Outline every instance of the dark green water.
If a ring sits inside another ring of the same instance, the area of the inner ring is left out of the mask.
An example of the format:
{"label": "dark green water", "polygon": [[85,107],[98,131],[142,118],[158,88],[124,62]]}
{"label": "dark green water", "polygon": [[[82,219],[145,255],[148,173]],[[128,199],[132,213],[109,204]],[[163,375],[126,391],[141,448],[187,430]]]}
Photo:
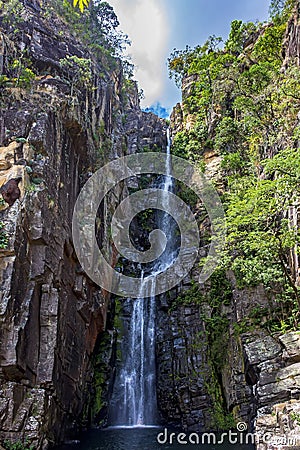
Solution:
{"label": "dark green water", "polygon": [[[81,443],[64,445],[56,448],[55,450],[160,450],[164,449],[173,450],[187,449],[190,450],[200,449],[207,450],[215,450],[219,449],[230,450],[253,450],[255,446],[242,444],[240,440],[238,444],[232,444],[224,442],[219,444],[211,445],[207,444],[207,439],[203,443],[200,435],[200,444],[178,444],[172,437],[172,444],[170,444],[170,438],[171,430],[168,431],[168,443],[160,444],[157,441],[157,435],[162,432],[161,441],[165,440],[165,436],[163,429],[157,428],[134,428],[122,429],[110,428],[112,429],[95,430],[91,430],[78,437]],[[176,431],[176,439],[180,432]],[[187,438],[181,437],[182,441]],[[195,437],[191,440],[194,442]]]}

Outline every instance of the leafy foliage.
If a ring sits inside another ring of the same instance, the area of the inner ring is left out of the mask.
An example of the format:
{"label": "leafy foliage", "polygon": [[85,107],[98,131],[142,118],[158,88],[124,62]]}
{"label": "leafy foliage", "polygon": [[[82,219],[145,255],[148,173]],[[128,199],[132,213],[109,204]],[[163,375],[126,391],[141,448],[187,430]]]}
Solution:
{"label": "leafy foliage", "polygon": [[0,249],[6,249],[8,245],[8,237],[7,233],[4,229],[5,225],[3,221],[0,221]]}
{"label": "leafy foliage", "polygon": [[5,61],[5,72],[0,77],[0,85],[12,87],[30,88],[31,84],[36,77],[32,62],[28,56],[25,49],[20,52],[19,56],[15,53],[11,52],[8,57]]}
{"label": "leafy foliage", "polygon": [[86,7],[88,7],[89,3],[89,0],[73,0],[73,5],[75,8],[78,4],[78,6],[81,12],[83,12]]}
{"label": "leafy foliage", "polygon": [[286,21],[290,14],[293,8],[296,4],[296,0],[272,0],[270,6],[269,11],[270,17],[274,20],[281,20]]}
{"label": "leafy foliage", "polygon": [[84,85],[86,88],[91,86],[92,77],[91,64],[91,59],[80,58],[74,55],[72,56],[68,56],[60,60],[61,67],[67,69],[66,72],[69,75],[72,86],[79,88]]}
{"label": "leafy foliage", "polygon": [[240,20],[234,20],[231,25],[231,30],[229,36],[229,38],[226,43],[225,49],[233,54],[239,55],[247,45],[247,43],[252,34],[256,32],[257,28],[255,24],[251,22],[247,23],[244,23]]}
{"label": "leafy foliage", "polygon": [[5,441],[4,443],[5,447],[6,450],[34,450],[34,447],[29,445],[27,442],[24,443],[20,441],[13,443],[9,441]]}
{"label": "leafy foliage", "polygon": [[[117,29],[119,25],[118,19],[111,5],[105,1],[97,0],[90,2],[87,0],[80,0],[75,4],[79,6],[80,11],[72,6],[67,0],[57,0],[57,10],[68,22],[72,27],[73,31],[91,48],[91,50],[100,56],[104,54],[117,56],[121,57],[124,46],[130,43],[127,36]],[[88,3],[88,8],[84,7]]]}
{"label": "leafy foliage", "polygon": [[14,25],[11,32],[8,33],[8,35],[17,33],[19,31],[17,26],[25,20],[23,14],[25,10],[24,6],[20,0],[0,0],[0,7],[1,15],[3,15],[3,22],[10,25]]}
{"label": "leafy foliage", "polygon": [[289,61],[289,67],[282,70],[283,57],[282,46],[288,19],[295,2],[291,1],[282,2],[273,0],[271,7],[273,21],[269,24],[233,22],[228,39],[220,49],[220,40],[212,37],[204,45],[173,52],[169,60],[170,75],[183,87],[183,106],[185,115],[193,125],[177,134],[173,141],[173,151],[176,155],[200,162],[207,152],[213,152],[222,158],[224,206],[226,210],[228,238],[221,265],[222,270],[233,270],[240,288],[262,284],[272,298],[277,300],[279,308],[277,322],[281,328],[289,321],[289,326],[297,326],[299,319],[299,291],[295,274],[291,269],[293,260],[298,254],[299,232],[294,218],[299,204],[300,159],[299,154],[299,125],[298,114],[300,107],[300,71],[295,61]]}

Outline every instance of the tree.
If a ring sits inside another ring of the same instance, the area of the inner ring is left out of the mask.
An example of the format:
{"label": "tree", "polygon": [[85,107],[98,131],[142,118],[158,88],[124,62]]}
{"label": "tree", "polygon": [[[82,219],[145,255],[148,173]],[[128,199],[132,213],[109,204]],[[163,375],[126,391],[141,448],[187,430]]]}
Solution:
{"label": "tree", "polygon": [[272,0],[270,5],[269,12],[270,18],[275,21],[286,21],[290,14],[293,8],[296,4],[298,0]]}
{"label": "tree", "polygon": [[231,29],[228,40],[227,40],[225,48],[226,50],[231,52],[234,54],[239,55],[243,50],[250,36],[257,31],[257,27],[253,22],[244,23],[240,20],[234,20],[231,25]]}
{"label": "tree", "polygon": [[102,2],[101,0],[96,0],[90,3],[89,12],[89,39],[96,45],[101,45],[113,54],[120,56],[125,45],[130,43],[127,36],[117,30],[119,23],[117,16],[114,11],[113,7],[106,2]]}
{"label": "tree", "polygon": [[269,24],[257,24],[234,21],[227,41],[222,49],[208,40],[204,45],[173,52],[169,60],[170,74],[180,83],[184,77],[190,76],[190,82],[183,92],[183,108],[185,116],[189,118],[189,129],[178,132],[173,141],[173,153],[200,162],[206,161],[205,155],[212,150],[221,156],[224,205],[227,216],[228,240],[220,268],[224,270],[233,270],[240,288],[263,284],[272,301],[277,298],[279,311],[272,312],[276,327],[282,318],[284,325],[297,327],[300,322],[300,295],[297,277],[299,246],[299,236],[297,218],[300,194],[300,129],[298,113],[300,106],[300,75],[296,62],[290,61],[289,68],[282,72],[282,44],[289,16],[286,12],[295,2],[288,0],[284,3],[277,2],[277,7],[284,12]]}

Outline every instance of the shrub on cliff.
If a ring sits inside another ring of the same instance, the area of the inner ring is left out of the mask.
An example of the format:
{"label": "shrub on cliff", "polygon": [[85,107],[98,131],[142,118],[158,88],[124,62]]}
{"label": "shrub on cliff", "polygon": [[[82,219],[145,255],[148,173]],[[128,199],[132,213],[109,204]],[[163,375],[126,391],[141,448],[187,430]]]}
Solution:
{"label": "shrub on cliff", "polygon": [[5,450],[34,450],[34,447],[29,445],[27,442],[24,443],[20,441],[14,443],[7,441],[5,441],[4,444]]}
{"label": "shrub on cliff", "polygon": [[183,87],[183,110],[192,127],[177,134],[173,141],[173,153],[198,162],[209,152],[221,157],[221,167],[223,178],[223,196],[227,219],[228,238],[222,261],[222,268],[234,270],[239,287],[255,286],[262,283],[271,296],[279,299],[281,319],[289,321],[289,326],[297,327],[300,320],[300,306],[297,274],[292,268],[298,253],[299,233],[295,219],[300,195],[299,122],[300,98],[297,93],[300,89],[300,72],[296,62],[290,59],[288,68],[282,69],[284,60],[283,44],[288,21],[295,1],[282,2],[274,0],[271,6],[272,17],[269,24],[233,22],[229,38],[221,49],[219,38],[210,38],[204,45],[173,52],[169,60],[170,75]]}

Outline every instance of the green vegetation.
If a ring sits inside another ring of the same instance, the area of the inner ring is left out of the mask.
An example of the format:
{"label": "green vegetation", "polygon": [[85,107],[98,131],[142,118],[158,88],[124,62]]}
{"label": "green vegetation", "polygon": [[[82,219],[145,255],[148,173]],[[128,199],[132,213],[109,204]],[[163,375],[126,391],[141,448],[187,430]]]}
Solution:
{"label": "green vegetation", "polygon": [[138,213],[135,219],[137,221],[138,227],[139,229],[144,231],[145,232],[149,233],[153,230],[155,222],[155,210],[151,209],[146,209]]}
{"label": "green vegetation", "polygon": [[88,7],[89,3],[89,0],[73,0],[73,5],[75,8],[78,4],[78,6],[81,12],[83,12],[86,7]]}
{"label": "green vegetation", "polygon": [[236,427],[236,422],[234,418],[232,413],[227,413],[225,406],[220,383],[215,374],[212,370],[212,376],[209,381],[207,381],[205,386],[210,397],[212,401],[211,418],[211,428],[219,430],[228,430]]}
{"label": "green vegetation", "polygon": [[35,74],[32,69],[26,66],[26,60],[22,62],[22,59],[18,60],[14,60],[12,64],[11,65],[11,69],[16,72],[16,75],[12,80],[15,84],[16,87],[28,87],[35,78]]}
{"label": "green vegetation", "polygon": [[28,52],[26,48],[20,50],[12,45],[12,42],[16,36],[21,32],[21,26],[25,21],[25,14],[26,10],[23,4],[20,0],[10,0],[4,1],[0,0],[0,16],[3,23],[7,28],[7,36],[11,41],[6,41],[7,50],[7,54],[4,60],[4,66],[0,78],[0,87],[14,87],[27,88],[31,86],[32,82],[36,77],[33,65],[28,55]]}
{"label": "green vegetation", "polygon": [[206,300],[209,306],[209,314],[203,312],[202,317],[205,324],[205,328],[209,345],[210,359],[214,366],[216,373],[220,375],[225,360],[224,355],[226,351],[229,335],[229,322],[224,311],[224,307],[230,305],[232,298],[232,288],[228,280],[227,280],[225,272],[221,270],[217,270],[212,275],[209,281],[210,285],[208,292],[206,295]]}
{"label": "green vegetation", "polygon": [[92,80],[91,61],[90,59],[80,58],[74,55],[69,57],[67,54],[66,58],[60,59],[60,64],[63,69],[66,69],[66,73],[69,81],[71,85],[72,89],[71,96],[73,93],[73,87],[79,89],[84,85],[86,89],[92,87]]}
{"label": "green vegetation", "polygon": [[32,64],[29,58],[26,56],[27,52],[23,51],[19,58],[14,58],[10,55],[9,61],[6,68],[6,74],[0,76],[0,86],[9,87],[18,87],[27,88],[31,86],[32,82],[36,77],[36,75],[32,68]]}
{"label": "green vegetation", "polygon": [[197,305],[201,305],[205,300],[205,299],[203,295],[200,291],[199,289],[199,285],[197,283],[193,283],[191,287],[175,299],[172,304],[171,309],[172,310],[176,309],[179,306]]}
{"label": "green vegetation", "polygon": [[[104,68],[110,71],[123,66],[123,72],[129,79],[132,75],[133,66],[130,61],[122,56],[124,46],[129,44],[128,36],[117,30],[119,22],[113,8],[106,1],[96,0],[90,2],[86,0],[74,0],[74,4],[67,0],[53,0],[53,2],[41,8],[41,17],[50,20],[58,15],[66,22],[74,37],[81,41],[95,57]],[[0,77],[0,86],[26,88],[31,86],[32,82],[39,73],[35,73],[27,48],[21,51],[12,44],[17,34],[21,33],[22,27],[18,26],[25,21],[26,9],[20,0],[0,0],[0,14],[4,23],[8,24],[8,35],[11,40],[8,56],[5,60],[4,70]],[[73,84],[89,85],[92,80],[90,60],[73,55],[62,59],[61,62],[62,68],[70,69],[70,74],[74,75]],[[61,29],[59,36],[62,40],[65,33]]]}
{"label": "green vegetation", "polygon": [[34,447],[29,445],[27,442],[28,441],[23,442],[19,441],[14,443],[7,441],[5,441],[4,444],[5,450],[34,450]]}
{"label": "green vegetation", "polygon": [[23,22],[24,22],[23,13],[25,10],[24,6],[20,0],[0,0],[0,8],[3,18],[4,23],[10,25],[14,25],[9,32],[9,36],[12,35],[17,34],[19,31],[18,25]]}
{"label": "green vegetation", "polygon": [[222,393],[221,382],[222,372],[226,359],[229,337],[229,321],[223,309],[230,304],[232,299],[232,288],[226,277],[225,271],[217,270],[212,276],[209,281],[209,289],[205,289],[201,290],[198,283],[193,283],[192,286],[173,301],[170,311],[176,309],[180,306],[198,305],[200,309],[202,318],[204,323],[204,337],[199,332],[199,341],[194,346],[195,349],[202,349],[203,343],[207,342],[207,347],[210,369],[210,374],[205,383],[207,391],[212,401],[211,414],[211,427],[215,429],[224,430],[234,427],[235,422],[232,414],[227,411],[226,404]]}
{"label": "green vegetation", "polygon": [[291,412],[290,414],[290,418],[294,421],[296,421],[298,426],[300,425],[300,413],[295,412]]}
{"label": "green vegetation", "polygon": [[[74,34],[78,36],[82,42],[86,44],[92,52],[102,60],[102,62],[108,64],[109,66],[116,65],[117,61],[112,58],[112,56],[121,56],[124,45],[129,43],[128,37],[121,32],[116,30],[119,24],[118,19],[111,5],[104,1],[96,0],[90,3],[88,8],[81,8],[88,0],[74,0],[78,5],[81,12],[66,0],[55,0],[54,10],[60,14],[68,23]],[[125,73],[131,65],[127,60],[123,62],[126,67]]]}
{"label": "green vegetation", "polygon": [[37,186],[33,183],[31,183],[25,187],[25,191],[28,193],[31,193],[36,192],[37,188]]}
{"label": "green vegetation", "polygon": [[199,200],[197,194],[183,183],[179,181],[176,181],[176,192],[179,197],[192,209],[195,208]]}
{"label": "green vegetation", "polygon": [[0,221],[0,249],[6,249],[8,246],[9,238],[7,233],[4,229],[5,225],[3,221]]}
{"label": "green vegetation", "polygon": [[[273,312],[269,312],[267,327],[274,332],[298,327],[300,318],[300,304],[299,289],[296,283],[296,273],[291,269],[298,253],[299,232],[296,219],[300,192],[299,121],[297,115],[300,108],[300,72],[296,62],[292,60],[282,69],[284,60],[282,48],[285,30],[295,1],[272,0],[270,11],[272,21],[268,24],[233,21],[228,40],[223,45],[220,38],[210,37],[204,45],[173,52],[169,60],[170,74],[183,89],[183,107],[185,115],[193,125],[189,130],[177,133],[173,142],[173,154],[198,162],[205,161],[205,154],[212,151],[222,159],[223,185],[221,192],[227,219],[227,243],[219,268],[224,271],[233,270],[239,288],[253,287],[262,284],[275,305]],[[255,310],[249,320],[254,326],[264,312]]]}
{"label": "green vegetation", "polygon": [[111,341],[111,337],[108,332],[104,332],[98,339],[92,359],[92,364],[94,371],[92,390],[92,395],[90,399],[90,419],[93,424],[100,425],[106,414],[107,402],[107,381],[109,377],[109,367],[108,369]]}

